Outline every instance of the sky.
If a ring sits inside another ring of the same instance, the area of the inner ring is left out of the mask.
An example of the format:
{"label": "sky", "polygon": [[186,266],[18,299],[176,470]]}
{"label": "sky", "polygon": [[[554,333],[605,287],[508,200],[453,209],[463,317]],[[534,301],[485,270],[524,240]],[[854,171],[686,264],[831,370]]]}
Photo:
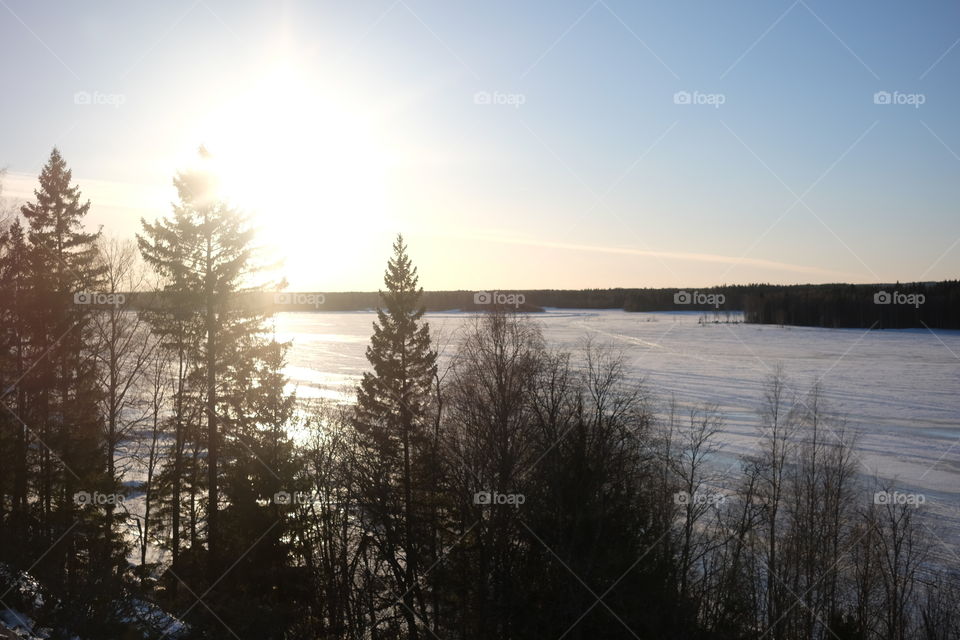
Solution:
{"label": "sky", "polygon": [[295,290],[377,290],[394,234],[403,232],[425,289],[503,290],[540,288],[697,287],[738,283],[881,282],[951,279],[960,276],[960,81],[960,4],[953,1],[710,0],[646,1],[387,0],[250,2],[209,0],[39,3],[32,0],[0,0],[0,38],[5,96],[0,102],[0,162],[7,205],[29,197],[52,146],[59,147],[91,207],[87,222],[110,236],[133,238],[141,222],[170,214],[175,171],[191,166],[201,143],[215,156],[229,200],[249,213]]}

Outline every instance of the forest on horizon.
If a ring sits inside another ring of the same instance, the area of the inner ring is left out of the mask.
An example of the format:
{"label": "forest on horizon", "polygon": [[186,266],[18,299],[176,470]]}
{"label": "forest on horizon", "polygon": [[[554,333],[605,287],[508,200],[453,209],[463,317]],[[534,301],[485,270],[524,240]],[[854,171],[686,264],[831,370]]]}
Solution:
{"label": "forest on horizon", "polygon": [[[524,296],[521,304],[504,303],[500,306],[526,312],[541,312],[546,308],[569,309],[620,309],[630,312],[700,311],[720,315],[730,312],[743,312],[745,321],[751,323],[835,328],[894,329],[916,328],[939,329],[960,329],[960,279],[939,282],[876,284],[807,284],[787,285],[753,284],[680,289],[666,288],[554,289],[515,289],[485,292],[424,290],[421,301],[428,312],[459,311],[482,311],[489,308],[489,302],[477,302],[476,295],[500,293],[505,296]],[[274,311],[354,311],[375,309],[382,301],[378,292],[322,292],[292,291],[238,294],[238,304]],[[147,308],[162,304],[163,293],[141,292],[129,294],[132,308]],[[725,300],[720,305],[694,301],[679,304],[675,296],[684,292],[706,296],[722,294]],[[877,294],[889,296],[889,301],[876,300]]]}

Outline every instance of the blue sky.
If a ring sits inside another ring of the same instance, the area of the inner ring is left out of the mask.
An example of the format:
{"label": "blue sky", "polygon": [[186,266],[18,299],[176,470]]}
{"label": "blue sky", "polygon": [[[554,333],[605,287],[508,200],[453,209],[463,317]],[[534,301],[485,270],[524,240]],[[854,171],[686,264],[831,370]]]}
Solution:
{"label": "blue sky", "polygon": [[856,282],[956,278],[960,272],[960,129],[956,115],[960,88],[960,6],[956,2],[680,1],[477,2],[406,0],[339,2],[109,2],[49,4],[1,0],[0,39],[7,93],[0,106],[5,135],[0,157],[7,199],[26,198],[51,146],[59,146],[93,207],[90,219],[111,234],[132,237],[141,216],[153,218],[169,211],[171,177],[203,142],[223,161],[237,204],[253,212],[266,241],[284,255],[293,287],[332,290],[377,288],[392,233],[405,232],[427,289],[643,286],[701,286],[739,282]]}

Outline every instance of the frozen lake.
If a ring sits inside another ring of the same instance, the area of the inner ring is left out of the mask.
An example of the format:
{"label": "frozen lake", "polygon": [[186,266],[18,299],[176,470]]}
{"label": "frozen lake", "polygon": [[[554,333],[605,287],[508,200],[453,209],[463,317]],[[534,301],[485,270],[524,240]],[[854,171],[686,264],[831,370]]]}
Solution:
{"label": "frozen lake", "polygon": [[[803,395],[816,380],[821,383],[829,411],[842,415],[850,428],[859,432],[858,453],[866,474],[894,480],[901,489],[925,493],[931,526],[944,544],[938,543],[937,555],[952,566],[960,566],[960,557],[953,555],[960,546],[960,331],[824,329],[742,324],[700,324],[700,312],[664,313],[628,313],[617,310],[550,310],[530,317],[540,324],[549,346],[576,350],[587,336],[623,351],[631,378],[646,380],[646,389],[662,402],[673,396],[683,405],[711,402],[719,405],[725,417],[724,456],[747,454],[756,443],[757,409],[761,401],[763,381],[780,362],[793,390]],[[293,340],[287,372],[301,397],[325,397],[347,401],[367,364],[365,354],[375,313],[280,313],[276,319],[279,340]],[[472,313],[433,313],[426,316],[436,341],[449,352],[454,349],[457,333]]]}

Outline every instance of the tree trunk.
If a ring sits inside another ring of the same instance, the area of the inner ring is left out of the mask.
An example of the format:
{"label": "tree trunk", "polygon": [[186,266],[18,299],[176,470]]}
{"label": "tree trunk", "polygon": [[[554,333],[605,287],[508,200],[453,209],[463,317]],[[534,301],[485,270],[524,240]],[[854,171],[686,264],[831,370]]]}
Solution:
{"label": "tree trunk", "polygon": [[218,483],[218,442],[219,438],[217,414],[216,375],[216,333],[213,281],[213,273],[210,268],[212,261],[212,243],[208,236],[206,255],[207,272],[206,277],[205,307],[206,319],[206,398],[207,428],[208,500],[207,524],[208,528],[208,578],[211,583],[215,582],[219,577]]}

